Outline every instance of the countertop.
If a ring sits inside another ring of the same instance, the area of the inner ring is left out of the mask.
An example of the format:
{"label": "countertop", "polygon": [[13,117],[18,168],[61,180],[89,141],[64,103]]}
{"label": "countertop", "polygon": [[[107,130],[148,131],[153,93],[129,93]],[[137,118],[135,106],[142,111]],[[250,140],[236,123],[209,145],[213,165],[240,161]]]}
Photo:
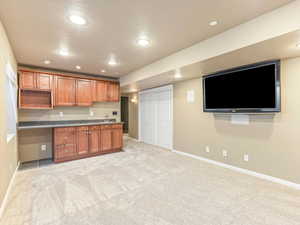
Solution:
{"label": "countertop", "polygon": [[64,120],[56,121],[29,121],[19,122],[18,125],[18,130],[30,129],[39,128],[46,128],[65,127],[79,126],[92,125],[96,125],[115,124],[122,124],[122,122],[116,122],[116,120],[114,119],[100,119],[96,120]]}

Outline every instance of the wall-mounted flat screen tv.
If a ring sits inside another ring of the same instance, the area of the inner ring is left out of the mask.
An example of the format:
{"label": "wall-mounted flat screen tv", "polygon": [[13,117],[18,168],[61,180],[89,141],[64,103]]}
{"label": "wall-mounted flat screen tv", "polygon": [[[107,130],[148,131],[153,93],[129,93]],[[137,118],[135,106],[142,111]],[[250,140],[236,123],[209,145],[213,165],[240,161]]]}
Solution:
{"label": "wall-mounted flat screen tv", "polygon": [[271,61],[254,64],[219,72],[209,75],[203,76],[203,112],[228,113],[267,113],[280,112],[281,108],[280,103],[280,60]]}

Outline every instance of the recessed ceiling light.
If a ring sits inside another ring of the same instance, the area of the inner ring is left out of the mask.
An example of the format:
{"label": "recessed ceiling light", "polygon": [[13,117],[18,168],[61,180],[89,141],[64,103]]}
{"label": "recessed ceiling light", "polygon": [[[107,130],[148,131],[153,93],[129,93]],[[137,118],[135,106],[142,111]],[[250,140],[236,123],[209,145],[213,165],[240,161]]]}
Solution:
{"label": "recessed ceiling light", "polygon": [[83,18],[79,16],[75,15],[71,15],[69,18],[71,22],[78,25],[82,25],[86,24],[86,20]]}
{"label": "recessed ceiling light", "polygon": [[44,63],[46,64],[50,64],[52,62],[49,60],[45,60]]}
{"label": "recessed ceiling light", "polygon": [[107,71],[105,70],[101,70],[102,73],[105,73]]}
{"label": "recessed ceiling light", "polygon": [[111,58],[108,63],[109,65],[113,66],[117,65],[117,63],[115,59]]}
{"label": "recessed ceiling light", "polygon": [[81,68],[82,67],[78,65],[77,64],[76,69],[80,70]]}
{"label": "recessed ceiling light", "polygon": [[212,21],[208,24],[211,26],[214,26],[218,24],[218,21]]}
{"label": "recessed ceiling light", "polygon": [[137,44],[140,46],[144,47],[148,47],[150,45],[150,41],[148,39],[144,38],[141,38],[137,40]]}
{"label": "recessed ceiling light", "polygon": [[180,69],[176,69],[175,72],[174,77],[175,79],[179,79],[183,77],[182,76]]}
{"label": "recessed ceiling light", "polygon": [[59,52],[60,55],[64,56],[68,56],[69,54],[68,50],[66,49],[61,49]]}

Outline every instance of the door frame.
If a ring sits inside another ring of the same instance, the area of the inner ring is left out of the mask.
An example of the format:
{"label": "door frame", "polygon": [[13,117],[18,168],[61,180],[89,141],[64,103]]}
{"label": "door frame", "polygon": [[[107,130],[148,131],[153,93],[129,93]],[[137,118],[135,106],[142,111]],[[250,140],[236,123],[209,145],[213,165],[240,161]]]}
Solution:
{"label": "door frame", "polygon": [[171,146],[170,150],[173,150],[174,146],[174,132],[173,127],[174,129],[173,120],[173,85],[165,85],[167,86],[156,87],[158,88],[153,88],[142,91],[141,91],[137,94],[139,95],[138,102],[139,107],[138,114],[138,141],[141,142],[142,142],[141,137],[141,109],[141,95],[147,93],[156,93],[162,91],[170,91],[170,110],[171,116],[170,114],[171,126]]}

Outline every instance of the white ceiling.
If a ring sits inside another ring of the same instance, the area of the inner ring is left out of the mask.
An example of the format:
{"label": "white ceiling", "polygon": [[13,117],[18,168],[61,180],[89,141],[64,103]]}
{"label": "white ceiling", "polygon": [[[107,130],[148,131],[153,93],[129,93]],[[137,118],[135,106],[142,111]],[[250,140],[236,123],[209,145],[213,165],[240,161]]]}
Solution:
{"label": "white ceiling", "polygon": [[204,75],[210,74],[219,71],[240,66],[268,60],[292,58],[300,56],[300,49],[295,46],[295,43],[298,43],[300,39],[300,30],[293,32],[274,38],[231,52],[203,61],[186,66],[181,68],[182,79],[176,80],[174,77],[174,70],[145,79],[122,87],[122,93],[129,93],[160,86],[168,84],[173,84],[185,80],[202,77]]}
{"label": "white ceiling", "polygon": [[[66,70],[76,71],[75,66],[80,64],[82,73],[102,74],[101,69],[108,71],[102,75],[120,77],[173,53],[224,31],[228,29],[288,3],[293,0],[253,0],[249,1],[241,0],[183,0],[133,0],[129,1],[113,0],[61,0],[57,1],[49,0],[1,0],[0,9],[0,18],[5,27],[19,63]],[[87,24],[83,26],[73,25],[67,18],[72,14],[81,15],[87,20]],[[146,49],[136,46],[136,39],[141,35],[146,35],[151,41],[151,46]],[[109,58],[113,54],[120,64],[113,67],[107,65]],[[68,48],[70,56],[62,56],[58,54],[59,48]],[[212,27],[207,24],[213,20],[219,20],[219,25]],[[52,63],[48,66],[42,62],[48,58]]]}

